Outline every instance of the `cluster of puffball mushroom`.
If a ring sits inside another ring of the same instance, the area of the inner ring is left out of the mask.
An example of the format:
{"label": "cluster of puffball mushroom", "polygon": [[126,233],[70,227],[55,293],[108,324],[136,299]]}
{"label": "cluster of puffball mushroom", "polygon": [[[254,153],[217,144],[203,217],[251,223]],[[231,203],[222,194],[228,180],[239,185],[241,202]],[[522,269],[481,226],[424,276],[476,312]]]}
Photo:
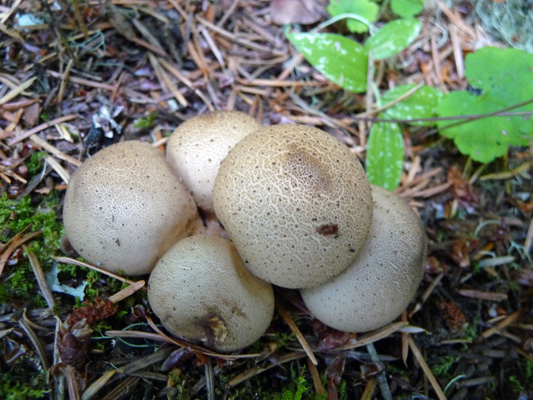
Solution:
{"label": "cluster of puffball mushroom", "polygon": [[[165,158],[158,149],[141,141],[125,141],[103,149],[84,162],[69,181],[64,206],[64,223],[67,236],[73,248],[88,261],[110,271],[131,276],[149,274],[148,297],[151,308],[171,334],[222,352],[229,352],[247,347],[263,335],[273,318],[274,296],[272,285],[299,290],[311,314],[326,325],[346,332],[362,332],[377,329],[393,321],[403,312],[414,295],[422,278],[426,244],[423,227],[418,217],[404,201],[391,192],[370,184],[359,161],[342,142],[320,129],[301,125],[281,125],[264,127],[248,115],[234,111],[218,111],[197,116],[182,123],[168,139]],[[225,229],[214,231],[205,226],[210,218],[219,222]]]}

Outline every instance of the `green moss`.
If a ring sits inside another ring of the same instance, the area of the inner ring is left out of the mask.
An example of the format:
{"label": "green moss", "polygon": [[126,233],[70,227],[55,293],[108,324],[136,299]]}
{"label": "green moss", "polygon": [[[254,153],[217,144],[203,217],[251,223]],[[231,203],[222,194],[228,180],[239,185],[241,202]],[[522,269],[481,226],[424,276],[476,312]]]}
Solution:
{"label": "green moss", "polygon": [[[25,244],[27,251],[32,251],[37,257],[45,273],[50,268],[53,262],[51,256],[57,254],[59,249],[59,240],[63,234],[63,227],[56,217],[60,209],[60,194],[54,190],[49,194],[39,198],[40,204],[36,206],[29,195],[19,200],[9,199],[5,193],[0,198],[0,242],[6,243],[30,225],[32,233],[40,230],[41,234]],[[0,297],[6,300],[16,298],[26,301],[31,299],[35,307],[45,306],[44,299],[40,296],[36,296],[37,284],[30,264],[27,259],[18,261],[15,265],[7,265],[4,272],[5,279],[0,285]]]}
{"label": "green moss", "polygon": [[43,197],[38,206],[33,205],[31,197],[27,196],[19,200],[14,200],[8,199],[5,193],[0,199],[0,224],[1,230],[0,241],[6,242],[31,224],[31,232],[41,231],[42,235],[28,243],[28,249],[33,251],[44,266],[52,263],[50,256],[56,254],[59,247],[59,240],[64,233],[64,229],[62,225],[58,220],[57,215],[60,209],[60,194],[56,191],[52,191],[51,193]]}
{"label": "green moss", "polygon": [[44,156],[47,154],[43,152],[37,152],[33,154],[32,155],[29,160],[26,164],[30,176],[33,176],[37,174],[42,170],[44,163]]}
{"label": "green moss", "polygon": [[431,369],[434,375],[439,378],[450,378],[451,369],[454,363],[459,360],[457,358],[453,356],[448,355],[441,358],[441,362],[438,364],[432,367]]}
{"label": "green moss", "polygon": [[36,399],[41,399],[48,398],[49,386],[46,379],[46,372],[42,371],[28,376],[27,374],[19,376],[10,371],[0,374],[0,398],[7,400]]}

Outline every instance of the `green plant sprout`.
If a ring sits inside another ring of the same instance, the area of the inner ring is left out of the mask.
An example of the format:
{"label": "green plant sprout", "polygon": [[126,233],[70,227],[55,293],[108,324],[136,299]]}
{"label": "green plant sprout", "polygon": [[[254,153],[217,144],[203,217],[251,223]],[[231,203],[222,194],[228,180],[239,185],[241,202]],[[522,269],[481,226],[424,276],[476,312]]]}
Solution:
{"label": "green plant sprout", "polygon": [[[375,22],[378,18],[379,6],[374,2],[370,0],[361,0],[357,1],[347,0],[332,0],[326,9],[332,17],[336,17],[342,14],[346,14],[346,13],[358,15],[371,23]],[[349,19],[346,24],[351,33],[363,33],[368,31],[368,24],[362,22],[358,20]]]}
{"label": "green plant sprout", "polygon": [[[467,82],[481,94],[464,91],[452,92],[446,95],[437,89],[425,86],[378,115],[378,120],[386,119],[406,122],[410,125],[425,126],[436,125],[442,136],[453,139],[460,152],[475,161],[487,163],[506,154],[509,145],[527,146],[533,137],[533,119],[527,117],[533,110],[533,55],[517,49],[501,49],[486,47],[468,55],[465,61]],[[363,45],[342,35],[329,33],[291,33],[287,30],[285,34],[290,41],[319,72],[344,89],[357,93],[362,93],[368,90],[367,78],[369,55],[375,60],[385,59],[399,53],[415,40],[421,29],[420,22],[413,18],[401,18],[386,24],[369,37]],[[391,121],[373,123],[369,136],[366,160],[367,173],[371,183],[393,190],[399,185],[404,159],[403,134],[399,123]],[[355,22],[372,27],[375,20],[370,0],[355,6],[349,1],[333,0],[327,9],[336,21],[343,16],[350,18],[347,25],[352,32],[362,32],[359,25],[349,24]],[[394,12],[403,17],[408,17],[420,11],[424,0],[393,0],[391,6]],[[413,85],[404,85],[393,89],[380,96],[377,92],[378,105],[388,104],[413,89]],[[496,115],[509,110],[518,111],[502,116]],[[320,28],[327,26],[327,21]]]}

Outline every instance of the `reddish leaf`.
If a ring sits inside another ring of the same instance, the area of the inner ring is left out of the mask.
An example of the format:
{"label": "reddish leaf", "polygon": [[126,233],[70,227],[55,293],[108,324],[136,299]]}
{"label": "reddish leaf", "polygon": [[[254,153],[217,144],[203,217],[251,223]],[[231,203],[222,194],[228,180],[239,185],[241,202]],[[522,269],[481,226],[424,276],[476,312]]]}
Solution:
{"label": "reddish leaf", "polygon": [[320,20],[323,15],[325,15],[325,9],[324,2],[320,0],[273,0],[270,7],[271,16],[274,23],[281,25],[293,23],[308,24],[314,23]]}

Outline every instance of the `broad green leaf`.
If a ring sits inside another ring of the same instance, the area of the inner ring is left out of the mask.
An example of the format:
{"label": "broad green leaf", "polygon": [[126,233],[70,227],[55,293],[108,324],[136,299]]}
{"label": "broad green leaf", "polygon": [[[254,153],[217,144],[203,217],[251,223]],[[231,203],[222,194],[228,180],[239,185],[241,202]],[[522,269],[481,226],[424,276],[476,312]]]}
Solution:
{"label": "broad green leaf", "polygon": [[423,9],[423,5],[426,0],[391,0],[391,8],[393,12],[401,17],[406,18],[412,17],[420,13]]}
{"label": "broad green leaf", "polygon": [[[468,92],[453,92],[447,95],[437,107],[438,116],[445,117],[461,115],[473,115],[490,113],[533,98],[533,54],[526,53],[520,50],[510,49],[483,48],[476,52],[468,55],[465,62],[467,79],[473,87],[482,89],[483,93],[478,96]],[[509,145],[527,145],[533,136],[533,119],[520,116],[505,116],[480,119],[440,131],[443,136],[453,139],[456,145],[462,153],[471,156],[473,160],[486,163],[504,155]],[[533,111],[533,103],[516,109],[512,111]],[[440,129],[457,121],[453,120],[437,122]]]}
{"label": "broad green leaf", "polygon": [[[374,2],[369,0],[331,0],[327,8],[329,14],[333,17],[346,13],[355,14],[365,19],[369,22],[372,23],[376,21],[378,15],[379,9],[378,5]],[[352,19],[347,19],[347,28],[352,32],[363,33],[368,31],[368,27],[365,23]]]}
{"label": "broad green leaf", "polygon": [[[373,124],[369,137],[366,158],[366,170],[369,182],[393,191],[399,184],[403,167],[404,153],[403,137],[399,125],[395,123],[378,123]],[[379,118],[383,118],[384,114],[380,114]]]}
{"label": "broad green leaf", "polygon": [[372,49],[373,53],[374,59],[379,60],[393,56],[406,48],[410,44],[411,44],[418,35],[421,29],[421,24],[417,19],[411,18],[409,19],[399,19],[388,23],[378,30],[375,35],[369,38],[364,45],[364,49],[368,52]]}
{"label": "broad green leaf", "polygon": [[[436,117],[436,108],[443,96],[442,92],[434,87],[424,86],[407,98],[384,111],[386,118],[404,120]],[[401,85],[385,93],[381,99],[383,106],[403,95],[413,88],[416,85]],[[435,122],[412,122],[411,125],[428,126],[435,125]]]}
{"label": "broad green leaf", "polygon": [[[513,117],[496,117],[486,118],[470,122],[440,131],[441,135],[453,139],[461,153],[471,156],[473,160],[486,163],[504,155],[509,145],[528,145],[527,130],[533,132],[531,121],[526,121],[520,116]],[[506,106],[494,98],[485,95],[478,96],[462,91],[449,93],[437,107],[437,113],[442,117],[461,115],[471,115],[488,113],[498,110]],[[457,121],[439,121],[437,126],[441,129],[447,125]]]}
{"label": "broad green leaf", "polygon": [[287,33],[287,37],[296,48],[304,55],[308,62],[329,79],[345,89],[358,93],[366,91],[367,71],[368,56],[360,44],[345,37],[337,34],[315,33]]}

